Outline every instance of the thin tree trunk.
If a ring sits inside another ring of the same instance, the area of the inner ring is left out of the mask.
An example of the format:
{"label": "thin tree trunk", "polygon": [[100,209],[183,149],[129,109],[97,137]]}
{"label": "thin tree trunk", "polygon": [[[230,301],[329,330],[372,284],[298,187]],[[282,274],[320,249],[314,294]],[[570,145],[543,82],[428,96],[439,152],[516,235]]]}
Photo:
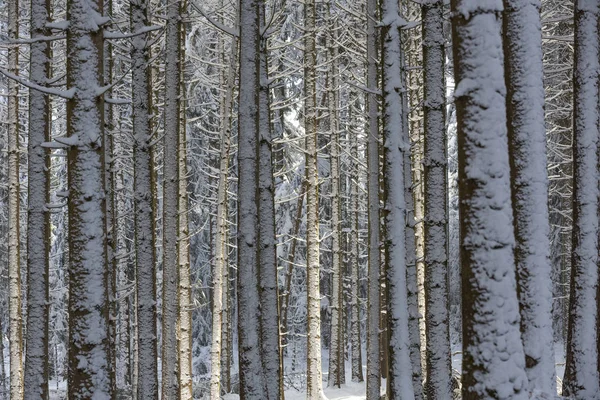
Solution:
{"label": "thin tree trunk", "polygon": [[[49,316],[48,287],[50,240],[50,227],[49,214],[45,209],[44,205],[49,202],[49,180],[50,160],[47,150],[42,147],[42,143],[50,141],[49,129],[50,111],[48,96],[33,89],[30,93],[28,155],[29,159],[28,178],[29,201],[31,205],[28,211],[28,289],[27,338],[24,390],[25,397],[33,399],[48,399],[48,320]],[[45,85],[49,70],[49,47],[46,41],[31,44],[30,80],[40,85]],[[31,38],[48,35],[45,25],[49,17],[50,3],[45,1],[33,1],[31,5]]]}
{"label": "thin tree trunk", "polygon": [[266,390],[266,386],[262,358],[261,343],[259,277],[258,230],[258,142],[259,128],[258,124],[260,79],[259,74],[259,50],[260,46],[259,2],[255,0],[240,0],[240,65],[239,80],[240,84],[238,114],[238,254],[238,326],[240,385],[240,399],[245,400],[263,400]]}
{"label": "thin tree trunk", "polygon": [[563,386],[563,395],[579,399],[595,399],[600,391],[599,382],[596,320],[598,308],[596,300],[598,285],[598,146],[599,142],[598,125],[598,73],[600,69],[599,60],[599,6],[597,0],[578,0],[575,4],[575,45],[573,98],[573,158],[574,162],[573,189],[573,231],[571,285],[566,362]]}
{"label": "thin tree trunk", "polygon": [[548,189],[546,147],[546,132],[544,124],[544,97],[540,8],[540,0],[519,1],[515,0],[505,0],[503,19],[505,36],[504,41],[507,93],[507,114],[512,193],[516,244],[515,254],[521,323],[521,334],[526,360],[526,369],[531,390],[538,390],[549,395],[556,394],[556,385],[552,322],[552,291],[549,232]]}
{"label": "thin tree trunk", "polygon": [[[153,198],[153,154],[151,147],[152,127],[150,117],[152,101],[150,59],[150,49],[147,44],[148,36],[138,35],[132,38],[131,58],[133,62],[132,71],[132,111],[134,147],[134,171],[135,231],[137,318],[136,340],[137,344],[137,375],[143,377],[138,382],[136,389],[138,399],[158,399],[157,336],[156,305],[156,249],[154,244],[156,240],[155,216],[157,212]],[[148,4],[147,0],[132,0],[130,4],[131,20],[131,32],[139,32],[149,25]]]}
{"label": "thin tree trunk", "polygon": [[[379,330],[381,308],[380,303],[380,253],[379,226],[380,222],[379,209],[379,158],[378,105],[377,95],[373,93],[366,93],[367,113],[367,174],[368,210],[368,278],[367,335],[367,377],[366,400],[378,400],[380,396],[381,375],[380,354],[380,337]],[[367,46],[367,87],[373,91],[377,91],[377,35],[375,27],[377,19],[377,0],[367,0],[366,6],[367,28],[366,36]]]}
{"label": "thin tree trunk", "polygon": [[389,347],[389,364],[387,394],[387,399],[414,399],[412,372],[409,343],[407,276],[405,230],[406,226],[407,206],[405,195],[405,164],[410,152],[410,144],[406,127],[402,119],[407,112],[401,94],[405,90],[402,66],[402,53],[400,37],[400,18],[397,0],[384,0],[381,4],[381,12],[384,23],[382,34],[383,131],[383,140],[384,162],[383,166],[384,188],[384,235],[387,263],[386,276]]}
{"label": "thin tree trunk", "polygon": [[[341,256],[341,223],[340,214],[341,210],[340,197],[339,135],[338,88],[338,48],[335,42],[337,35],[337,24],[333,23],[331,27],[332,42],[329,48],[331,66],[328,93],[329,124],[330,132],[331,196],[332,255],[332,272],[331,331],[331,336],[329,360],[328,387],[340,387],[344,382],[343,375],[344,367],[343,314],[343,278]],[[331,9],[329,13],[331,19]]]}
{"label": "thin tree trunk", "polygon": [[[360,316],[359,287],[359,226],[358,221],[359,199],[359,182],[360,168],[358,163],[354,163],[354,167],[351,167],[352,173],[351,181],[352,181],[350,197],[351,199],[351,216],[349,265],[351,278],[350,277],[351,295],[351,326],[352,372],[351,374],[353,382],[363,382],[364,378],[363,373]],[[358,148],[357,126],[350,125],[350,150],[352,159],[357,160],[359,155]],[[358,111],[350,107],[350,122],[354,121],[354,116]]]}
{"label": "thin tree trunk", "polygon": [[[272,133],[269,90],[268,81],[267,39],[264,35],[260,41],[259,51],[260,65],[259,117],[258,168],[259,216],[259,261],[261,320],[261,338],[263,365],[267,390],[264,396],[269,400],[283,399],[283,391],[279,377],[281,373],[281,355],[277,274],[277,265],[274,198],[275,192],[273,177],[272,152]],[[266,15],[265,2],[261,1],[259,8],[261,29],[266,29]]]}
{"label": "thin tree trunk", "polygon": [[452,370],[449,319],[448,261],[447,168],[447,147],[445,117],[446,110],[445,95],[445,61],[443,19],[444,6],[442,0],[431,0],[422,4],[422,39],[424,80],[424,225],[425,300],[426,340],[426,390],[427,398],[439,400],[451,400],[453,395],[451,385]]}
{"label": "thin tree trunk", "polygon": [[[178,341],[179,363],[180,397],[184,399],[189,399],[193,398],[192,375],[192,300],[189,241],[188,197],[187,162],[187,138],[185,104],[181,99],[180,112],[180,124],[178,150],[178,238],[177,243],[179,278],[179,292]],[[185,75],[184,71],[185,61],[185,47],[180,50],[180,93],[185,93]],[[183,24],[179,24],[180,43],[185,43],[185,32]],[[187,2],[183,1],[182,12],[187,9]]]}
{"label": "thin tree trunk", "polygon": [[[8,202],[8,265],[9,287],[9,329],[10,351],[10,395],[11,399],[19,400],[23,398],[23,367],[22,363],[23,347],[22,326],[21,287],[19,209],[20,200],[19,169],[19,156],[18,85],[15,81],[9,79],[8,86]],[[8,36],[12,39],[18,39],[18,30],[19,10],[17,1],[9,1],[8,8]],[[18,63],[19,47],[10,47],[8,51],[8,69],[14,75],[18,75]]]}
{"label": "thin tree trunk", "polygon": [[[210,393],[211,399],[220,399],[221,393],[221,382],[223,377],[228,375],[228,371],[223,370],[222,362],[224,359],[222,351],[227,348],[226,337],[227,331],[220,328],[226,328],[227,319],[226,314],[226,304],[228,300],[228,234],[228,193],[229,162],[231,143],[231,125],[230,116],[233,96],[237,57],[237,40],[233,40],[227,76],[222,80],[226,87],[225,95],[221,101],[221,114],[222,118],[220,152],[219,180],[217,198],[217,234],[215,238],[215,263],[213,271],[213,294],[211,360],[211,386]],[[229,379],[225,379],[224,390],[228,392],[230,384]],[[223,53],[223,64],[225,65],[225,58]]]}
{"label": "thin tree trunk", "polygon": [[68,4],[69,25],[67,32],[67,85],[74,90],[74,95],[67,103],[68,162],[69,216],[69,340],[68,375],[69,399],[113,398],[113,387],[110,378],[108,312],[108,270],[105,241],[106,217],[104,187],[103,121],[104,101],[99,92],[103,82],[103,57],[102,24],[109,21],[102,17],[102,1],[71,0]]}
{"label": "thin tree trunk", "polygon": [[456,85],[455,93],[458,127],[461,240],[463,336],[462,394],[464,400],[485,399],[529,399],[524,353],[521,342],[513,249],[514,245],[506,122],[505,84],[504,80],[501,23],[502,1],[496,0],[485,4],[462,0],[452,0],[453,24],[454,69]]}
{"label": "thin tree trunk", "polygon": [[178,249],[179,217],[178,213],[179,199],[179,151],[181,144],[180,108],[181,42],[180,38],[181,18],[181,5],[180,0],[168,0],[166,13],[167,17],[165,32],[165,89],[163,169],[163,307],[162,334],[162,400],[175,400],[180,398],[178,335],[179,305],[179,282]]}
{"label": "thin tree trunk", "polygon": [[[49,97],[40,91],[30,90],[29,101],[28,179],[28,200],[29,198],[27,241],[28,273],[28,285],[27,340],[24,381],[24,397],[33,400],[48,400],[49,359],[48,354],[49,290],[50,216],[44,204],[50,203],[50,163],[49,150],[44,148],[42,144],[50,141],[50,104]],[[48,42],[42,41],[30,45],[30,81],[44,86],[49,75],[49,66],[50,47]],[[31,0],[31,39],[49,35],[45,25],[49,19],[50,0]]]}

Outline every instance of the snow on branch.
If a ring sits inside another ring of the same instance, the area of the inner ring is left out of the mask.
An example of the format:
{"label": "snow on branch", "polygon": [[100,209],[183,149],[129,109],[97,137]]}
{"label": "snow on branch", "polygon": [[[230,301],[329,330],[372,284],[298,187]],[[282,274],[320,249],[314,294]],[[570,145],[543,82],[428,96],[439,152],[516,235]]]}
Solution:
{"label": "snow on branch", "polygon": [[3,40],[0,42],[0,46],[20,45],[23,44],[32,44],[40,42],[48,42],[50,41],[66,39],[66,35],[56,36],[39,36],[34,38],[24,39],[13,39],[3,36]]}
{"label": "snow on branch", "polygon": [[74,88],[67,90],[61,90],[50,88],[36,84],[32,82],[9,72],[2,68],[0,68],[0,73],[13,80],[31,89],[39,91],[46,94],[59,96],[68,100],[73,98],[75,92]]}
{"label": "snow on branch", "polygon": [[191,4],[199,11],[201,15],[205,18],[214,26],[225,33],[237,38],[239,35],[239,29],[225,25],[214,19],[207,14],[200,5],[197,4],[196,1],[191,1]]}
{"label": "snow on branch", "polygon": [[122,33],[114,31],[104,31],[103,36],[106,39],[112,39],[110,40],[119,39],[124,39],[133,37],[155,31],[163,29],[163,26],[159,25],[151,25],[153,26],[148,26],[135,32],[127,33]]}

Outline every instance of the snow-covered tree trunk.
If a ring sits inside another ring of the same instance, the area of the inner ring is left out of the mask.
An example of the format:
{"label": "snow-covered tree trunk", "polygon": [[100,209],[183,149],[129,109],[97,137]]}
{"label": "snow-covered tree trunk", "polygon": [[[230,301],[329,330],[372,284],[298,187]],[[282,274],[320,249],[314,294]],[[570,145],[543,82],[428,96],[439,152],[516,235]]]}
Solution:
{"label": "snow-covered tree trunk", "polygon": [[[258,163],[259,221],[259,262],[261,321],[261,340],[263,363],[263,370],[267,390],[264,397],[269,400],[277,400],[284,397],[280,377],[282,372],[281,367],[281,351],[279,331],[279,316],[276,243],[274,198],[275,190],[273,178],[272,153],[272,136],[270,114],[270,88],[268,82],[267,38],[263,35],[260,39],[259,56],[260,71],[259,112]],[[261,30],[266,29],[266,17],[265,4],[263,0],[259,7]]]}
{"label": "snow-covered tree trunk", "polygon": [[[415,219],[414,202],[415,197],[413,191],[413,167],[411,157],[414,148],[411,145],[411,151],[406,153],[404,164],[404,197],[406,204],[407,215],[405,220],[406,224],[405,231],[405,263],[407,271],[407,292],[409,340],[411,365],[412,369],[413,389],[415,400],[423,400],[421,344],[420,316],[418,304],[418,299],[419,295],[418,284],[417,262],[416,258],[417,252],[416,246],[417,242],[417,238],[415,234],[415,227],[416,223]],[[410,142],[409,117],[409,112],[401,114],[402,118],[403,132],[406,132],[406,140]],[[409,101],[406,91],[401,93],[402,101],[404,110],[410,110]],[[404,52],[401,52],[401,65],[405,79],[407,74],[407,67]]]}
{"label": "snow-covered tree trunk", "polygon": [[108,323],[108,270],[105,241],[106,233],[103,139],[103,118],[104,102],[102,96],[103,70],[103,25],[110,20],[102,16],[101,1],[71,0],[68,4],[69,23],[67,33],[67,84],[72,95],[67,104],[68,161],[69,219],[69,338],[68,378],[69,399],[109,399],[113,396],[110,378]]}
{"label": "snow-covered tree trunk", "polygon": [[598,74],[600,70],[599,59],[599,4],[597,0],[578,0],[575,4],[575,48],[573,84],[573,156],[574,166],[573,189],[573,235],[571,281],[566,364],[563,385],[563,395],[579,399],[596,399],[600,391],[598,367],[598,335],[596,323],[598,308],[597,298],[598,292],[598,155],[599,132],[598,119]]}
{"label": "snow-covered tree trunk", "polygon": [[507,116],[515,238],[515,258],[521,322],[521,334],[526,360],[526,369],[530,388],[552,395],[556,393],[552,322],[552,288],[549,240],[548,189],[546,147],[546,133],[544,123],[544,97],[540,8],[540,0],[505,0],[503,17],[504,31],[505,71],[507,90]]}
{"label": "snow-covered tree trunk", "polygon": [[[22,362],[23,348],[22,325],[21,288],[19,209],[20,198],[19,171],[19,121],[18,110],[19,98],[18,83],[9,79],[8,86],[8,168],[8,257],[9,299],[9,336],[10,346],[9,350],[10,376],[10,399],[19,400],[23,398],[23,367]],[[19,13],[18,2],[13,0],[8,2],[8,37],[14,40],[18,39]],[[8,54],[8,69],[14,76],[18,74],[19,47],[9,47]]]}
{"label": "snow-covered tree trunk", "polygon": [[[49,364],[48,359],[49,286],[50,227],[50,215],[45,205],[50,202],[50,163],[49,150],[41,145],[50,141],[50,105],[49,96],[37,90],[30,90],[29,97],[28,179],[28,207],[27,254],[28,259],[27,288],[27,322],[24,385],[24,398],[35,400],[48,400],[48,380]],[[50,48],[48,41],[40,41],[30,45],[30,81],[39,85],[45,85],[49,74]],[[31,39],[50,35],[45,26],[49,19],[50,5],[47,0],[31,0]]]}
{"label": "snow-covered tree trunk", "polygon": [[502,1],[452,0],[454,67],[456,86],[455,94],[458,128],[459,156],[459,179],[461,235],[463,338],[462,392],[464,400],[479,399],[525,399],[529,397],[524,355],[520,335],[518,302],[515,279],[514,246],[507,137],[505,91],[501,28]]}
{"label": "snow-covered tree trunk", "polygon": [[304,105],[305,125],[305,163],[306,185],[306,274],[307,300],[307,400],[318,400],[324,397],[322,389],[321,350],[321,326],[320,315],[321,299],[320,292],[319,215],[317,152],[317,125],[316,56],[316,19],[315,0],[306,0],[304,7],[305,28],[304,51],[304,80],[305,100]]}
{"label": "snow-covered tree trunk", "polygon": [[[330,149],[331,181],[331,208],[332,244],[332,264],[331,327],[331,335],[329,361],[328,386],[333,387],[340,387],[344,382],[344,372],[345,367],[343,331],[343,279],[341,253],[341,220],[340,215],[341,209],[340,192],[339,119],[339,88],[338,47],[336,43],[337,37],[337,24],[332,23],[330,29],[331,43],[329,47],[329,58],[331,63],[328,84],[328,98]],[[331,18],[331,10],[328,10],[329,18]]]}
{"label": "snow-covered tree trunk", "polygon": [[[137,319],[137,340],[138,376],[142,376],[137,385],[137,399],[158,399],[157,337],[156,304],[156,250],[154,245],[156,238],[155,216],[157,212],[153,198],[153,154],[151,150],[152,128],[150,117],[152,100],[151,86],[150,53],[146,35],[137,35],[132,38],[131,46],[132,74],[132,106],[134,174],[134,206],[135,232]],[[132,0],[130,4],[131,32],[140,32],[150,25],[148,10],[149,5],[147,0]]]}
{"label": "snow-covered tree trunk", "polygon": [[389,363],[387,398],[413,400],[414,396],[409,342],[407,280],[405,234],[407,207],[405,196],[405,176],[404,165],[410,151],[410,142],[401,117],[406,114],[401,93],[405,90],[404,77],[401,64],[402,52],[400,37],[401,20],[397,0],[385,0],[381,2],[382,32],[382,59],[383,111],[383,141],[384,161],[383,166],[384,188],[384,235],[387,266],[385,273],[388,309]]}
{"label": "snow-covered tree trunk", "polygon": [[260,87],[259,68],[260,21],[259,16],[260,0],[240,0],[240,54],[238,124],[238,291],[238,324],[240,387],[240,399],[245,400],[263,400],[266,390],[266,385],[262,362],[260,314],[258,233],[258,162],[257,158],[259,129],[258,123],[259,113],[259,91]]}
{"label": "snow-covered tree trunk", "polygon": [[181,7],[180,0],[168,0],[166,14],[167,18],[165,29],[165,87],[163,169],[163,269],[162,362],[162,400],[174,400],[180,398],[178,338],[179,302],[179,267],[178,263],[179,223],[178,207],[179,203],[179,166],[180,132],[181,128],[180,119],[180,79],[181,71],[180,67],[181,41],[180,33],[181,23]]}
{"label": "snow-covered tree trunk", "polygon": [[[363,382],[362,355],[360,316],[359,287],[359,225],[358,221],[359,199],[359,183],[360,167],[358,163],[352,163],[351,170],[350,209],[351,210],[349,240],[349,250],[348,263],[350,271],[350,315],[351,369],[351,378],[353,382]],[[350,150],[351,158],[357,160],[359,156],[358,145],[358,139],[356,121],[357,110],[350,106],[350,126],[349,130]],[[351,93],[351,98],[355,97],[356,93]]]}
{"label": "snow-covered tree trunk", "polygon": [[445,400],[452,400],[451,377],[451,348],[450,343],[448,291],[447,180],[446,131],[445,118],[446,109],[445,98],[445,68],[443,0],[429,0],[422,3],[422,34],[424,98],[423,104],[424,114],[423,124],[424,128],[424,250],[425,275],[424,279],[425,291],[426,353],[426,394],[428,399]]}
{"label": "snow-covered tree trunk", "polygon": [[367,0],[366,5],[367,24],[366,31],[366,66],[366,78],[367,86],[371,92],[366,94],[367,113],[367,182],[368,204],[368,285],[367,294],[368,298],[367,315],[367,383],[366,396],[367,400],[378,400],[380,396],[381,367],[380,362],[380,268],[380,251],[379,228],[380,224],[379,205],[379,151],[378,100],[376,92],[378,87],[377,66],[377,54],[378,34],[375,27],[377,19],[377,0]]}

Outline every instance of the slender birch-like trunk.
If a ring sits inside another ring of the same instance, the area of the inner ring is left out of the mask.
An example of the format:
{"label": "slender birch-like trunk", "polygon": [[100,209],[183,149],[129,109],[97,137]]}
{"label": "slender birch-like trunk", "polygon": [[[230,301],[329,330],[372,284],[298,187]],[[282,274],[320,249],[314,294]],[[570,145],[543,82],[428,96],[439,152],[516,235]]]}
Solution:
{"label": "slender birch-like trunk", "polygon": [[[328,386],[339,388],[344,382],[344,370],[345,366],[343,332],[343,278],[341,256],[341,220],[340,216],[341,208],[340,196],[339,135],[339,115],[338,110],[339,106],[338,91],[339,82],[338,55],[339,51],[335,42],[337,35],[337,24],[332,22],[331,31],[332,42],[329,48],[329,56],[331,64],[329,76],[328,100],[330,137],[331,192],[331,213],[332,239],[332,268],[331,335],[329,361]],[[328,15],[331,19],[331,9]]]}
{"label": "slender birch-like trunk", "polygon": [[179,217],[178,213],[179,199],[179,154],[181,135],[180,113],[181,39],[180,35],[181,21],[181,0],[168,0],[166,13],[167,17],[165,29],[165,88],[163,170],[163,289],[162,352],[162,400],[175,400],[180,398],[178,335],[179,307],[179,289],[180,272],[178,263],[179,237]]}
{"label": "slender birch-like trunk", "polygon": [[[179,279],[179,286],[178,295],[179,299],[178,334],[180,397],[187,400],[193,398],[192,375],[192,297],[189,244],[188,193],[187,166],[187,135],[185,105],[184,100],[180,100],[180,124],[178,148],[178,229],[177,244]],[[185,46],[180,51],[180,61],[179,65],[180,73],[180,96],[185,95],[185,75],[184,71],[185,61]],[[185,30],[183,24],[179,24],[180,45],[185,43]],[[182,14],[187,8],[187,1],[183,1]]]}
{"label": "slender birch-like trunk", "polygon": [[[281,353],[279,323],[279,313],[277,275],[277,265],[274,198],[275,190],[273,178],[272,153],[272,133],[270,115],[270,99],[268,81],[267,38],[263,35],[260,39],[259,56],[260,69],[259,112],[258,163],[259,221],[259,261],[261,320],[261,341],[264,373],[267,390],[264,397],[269,400],[277,400],[283,397],[283,389],[279,378],[281,374]],[[265,2],[261,1],[259,7],[261,30],[266,28]]]}
{"label": "slender birch-like trunk", "polygon": [[103,125],[104,100],[101,95],[103,80],[103,25],[110,20],[102,16],[102,1],[72,0],[67,3],[69,20],[67,32],[67,85],[73,92],[73,96],[67,103],[68,162],[69,216],[69,338],[68,375],[69,399],[110,399],[114,394],[110,375],[108,313],[108,270],[105,241],[106,219],[104,182]]}
{"label": "slender birch-like trunk", "polygon": [[546,152],[546,133],[544,119],[543,57],[540,12],[541,0],[505,0],[503,18],[504,29],[505,77],[507,88],[507,114],[512,193],[516,246],[515,254],[521,323],[521,334],[526,360],[526,369],[531,390],[538,390],[549,395],[556,394],[556,385],[552,322],[552,269],[550,258],[547,163]]}
{"label": "slender birch-like trunk", "polygon": [[464,400],[485,399],[529,399],[524,353],[520,334],[518,304],[515,277],[513,220],[510,193],[510,173],[507,140],[504,65],[502,46],[501,23],[502,1],[496,0],[483,3],[466,0],[452,0],[454,68],[456,85],[455,94],[458,127],[459,163],[459,181],[461,236],[463,339],[462,395]]}
{"label": "slender birch-like trunk", "polygon": [[[221,128],[219,179],[217,194],[217,234],[215,238],[215,263],[213,271],[213,294],[211,360],[210,398],[214,400],[220,399],[221,393],[221,383],[223,376],[228,376],[229,365],[222,365],[224,358],[223,349],[226,349],[227,330],[226,304],[228,300],[228,234],[228,193],[229,162],[231,143],[231,122],[229,116],[231,112],[237,60],[237,40],[233,39],[232,47],[227,75],[222,81],[226,86],[225,94],[221,100],[221,114],[223,118]],[[229,382],[223,382],[224,390],[228,391]],[[223,65],[225,65],[225,58],[223,53],[222,58]]]}
{"label": "slender birch-like trunk", "polygon": [[[147,35],[137,35],[132,38],[131,56],[132,62],[132,108],[134,167],[135,244],[136,264],[137,328],[136,332],[138,368],[137,375],[142,377],[137,383],[137,399],[158,399],[157,334],[156,305],[156,250],[154,244],[156,240],[155,217],[157,212],[153,198],[153,154],[151,149],[152,127],[150,118],[152,99],[151,87],[150,52]],[[148,12],[149,4],[148,0],[133,0],[130,2],[131,32],[139,32],[150,25]]]}
{"label": "slender birch-like trunk", "polygon": [[404,78],[402,67],[402,51],[400,37],[400,20],[398,0],[384,0],[381,4],[381,12],[383,24],[382,37],[383,139],[384,162],[383,166],[384,188],[384,237],[387,262],[386,281],[388,308],[389,365],[387,395],[389,399],[414,399],[412,372],[409,343],[407,276],[405,233],[407,210],[405,187],[405,164],[410,152],[410,144],[406,127],[402,120],[407,111],[401,94],[405,91]]}
{"label": "slender birch-like trunk", "polygon": [[[49,359],[48,355],[49,325],[49,292],[50,240],[51,236],[50,215],[44,204],[50,203],[50,151],[43,147],[43,142],[50,142],[50,105],[49,96],[39,91],[30,90],[29,97],[28,178],[28,208],[27,253],[28,261],[27,282],[28,286],[26,348],[24,382],[24,398],[43,400],[48,399]],[[50,47],[48,42],[42,41],[30,44],[30,81],[42,86],[46,84],[50,67]],[[50,0],[31,0],[31,39],[50,35],[45,26],[49,19]]]}
{"label": "slender birch-like trunk", "polygon": [[240,387],[240,399],[245,400],[261,400],[265,398],[266,388],[261,347],[261,326],[259,280],[258,225],[258,156],[260,69],[259,59],[260,39],[260,21],[259,14],[260,0],[240,0],[240,63],[239,80],[240,84],[238,108],[238,271],[238,324]]}
{"label": "slender birch-like trunk", "polygon": [[[8,218],[8,266],[9,288],[9,333],[10,393],[11,399],[19,400],[23,398],[23,367],[22,363],[23,347],[22,324],[21,287],[19,209],[20,197],[19,172],[19,156],[18,83],[9,79],[8,86]],[[13,0],[8,2],[8,36],[12,39],[18,39],[18,27],[19,13],[18,2]],[[9,47],[8,52],[8,67],[11,74],[18,75],[19,47]]]}
{"label": "slender birch-like trunk", "polygon": [[566,364],[563,386],[563,395],[579,399],[596,399],[600,391],[598,367],[598,335],[596,323],[598,308],[597,298],[598,292],[598,148],[599,141],[598,110],[598,74],[600,69],[599,60],[599,5],[597,0],[578,0],[575,4],[575,47],[573,83],[573,169],[573,232],[571,278]]}
{"label": "slender birch-like trunk", "polygon": [[377,72],[377,33],[375,27],[377,19],[377,0],[367,0],[366,6],[367,28],[366,35],[367,63],[367,86],[372,93],[365,93],[367,106],[367,182],[368,204],[368,295],[367,318],[367,383],[366,396],[367,400],[378,400],[380,395],[381,374],[380,355],[380,290],[380,252],[379,227],[380,223],[379,208],[379,143],[378,120],[378,99],[375,93],[378,85]]}
{"label": "slender birch-like trunk", "polygon": [[425,294],[426,350],[426,394],[428,399],[445,400],[452,400],[451,378],[452,374],[449,316],[448,263],[447,167],[445,115],[446,111],[445,92],[445,54],[444,47],[445,41],[443,29],[444,20],[443,16],[444,8],[443,0],[429,0],[422,3],[422,35],[424,95],[424,234]]}

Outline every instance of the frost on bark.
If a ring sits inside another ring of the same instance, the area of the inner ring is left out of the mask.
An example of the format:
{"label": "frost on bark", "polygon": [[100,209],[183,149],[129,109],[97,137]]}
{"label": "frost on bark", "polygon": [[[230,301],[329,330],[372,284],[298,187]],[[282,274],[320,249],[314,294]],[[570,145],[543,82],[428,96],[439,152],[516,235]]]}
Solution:
{"label": "frost on bark", "polygon": [[180,113],[181,45],[180,31],[181,27],[181,5],[179,0],[168,0],[166,13],[167,17],[165,29],[165,88],[163,168],[163,264],[162,367],[162,400],[174,400],[180,398],[178,335],[179,309],[179,236],[179,217],[178,213],[179,199],[179,154],[181,135]]}
{"label": "frost on bark", "polygon": [[101,95],[103,78],[103,54],[102,27],[109,19],[102,17],[101,1],[71,0],[68,4],[67,12],[69,23],[67,34],[67,84],[74,94],[67,104],[68,161],[69,217],[69,336],[68,376],[69,399],[111,399],[113,395],[110,379],[108,323],[108,267],[106,263],[106,223],[104,187],[103,120],[104,101]]}
{"label": "frost on bark", "polygon": [[406,112],[401,94],[405,88],[402,66],[402,52],[400,36],[401,22],[397,0],[384,0],[381,4],[381,14],[383,23],[382,38],[383,127],[383,141],[384,161],[383,166],[384,188],[384,234],[387,268],[385,272],[388,306],[389,365],[387,395],[391,399],[414,399],[412,372],[409,343],[407,280],[405,234],[407,207],[405,196],[405,162],[410,151],[410,142],[402,119]]}
{"label": "frost on bark", "polygon": [[315,0],[306,0],[304,14],[305,22],[304,57],[304,80],[305,100],[304,104],[305,126],[305,135],[306,213],[306,269],[307,305],[307,400],[318,400],[324,398],[322,387],[321,354],[320,288],[319,231],[319,215],[317,153],[317,104],[316,81],[316,19]]}
{"label": "frost on bark", "polygon": [[[153,153],[151,146],[152,128],[150,117],[152,100],[150,68],[149,64],[150,52],[147,35],[137,35],[132,38],[131,56],[132,62],[132,107],[134,174],[135,240],[136,267],[137,325],[136,335],[137,341],[138,374],[137,399],[158,399],[157,339],[156,302],[156,249],[154,245],[156,238],[155,218],[156,214],[155,203],[153,199],[154,170]],[[138,32],[150,25],[147,0],[132,0],[130,4],[131,32]]]}
{"label": "frost on bark", "polygon": [[519,312],[515,278],[515,265],[513,256],[514,236],[511,205],[506,120],[506,111],[501,26],[502,1],[497,0],[484,1],[452,0],[452,18],[455,79],[457,83],[455,94],[458,128],[459,160],[459,180],[461,233],[463,340],[462,391],[464,400],[479,399],[525,399],[529,397],[524,355],[519,328]]}
{"label": "frost on bark", "polygon": [[[332,43],[329,47],[329,58],[331,62],[328,83],[328,99],[330,147],[331,182],[331,207],[332,243],[332,272],[331,331],[328,377],[328,387],[339,387],[345,383],[344,372],[345,367],[343,330],[344,324],[343,318],[344,314],[343,301],[343,279],[341,253],[341,222],[340,215],[341,211],[340,192],[339,119],[339,103],[338,56],[339,52],[336,44],[337,36],[336,32],[337,24],[332,23],[329,35],[333,36]],[[329,10],[329,18],[331,18],[331,10]]]}
{"label": "frost on bark", "polygon": [[515,258],[521,322],[521,333],[526,362],[526,368],[530,389],[553,395],[556,391],[552,322],[552,291],[549,234],[547,161],[546,156],[546,133],[544,123],[544,98],[540,9],[540,0],[505,0],[503,18],[505,36],[504,41],[507,94],[508,131],[515,238]]}
{"label": "frost on bark", "polygon": [[[18,84],[11,79],[8,83],[8,176],[8,251],[9,305],[9,334],[10,346],[9,350],[10,376],[10,399],[19,400],[23,398],[23,367],[22,363],[23,347],[22,324],[21,287],[19,209],[20,188],[19,181],[19,145]],[[14,40],[18,39],[19,14],[18,1],[8,1],[8,37]],[[8,51],[8,67],[11,74],[18,75],[19,47],[10,47]]]}
{"label": "frost on bark", "polygon": [[377,72],[377,33],[375,27],[377,15],[377,0],[367,0],[366,6],[367,22],[366,39],[367,43],[366,78],[367,86],[373,93],[366,93],[367,105],[367,169],[368,221],[368,285],[367,294],[368,298],[367,315],[367,381],[366,396],[367,400],[379,399],[381,379],[380,346],[380,258],[379,227],[380,223],[379,206],[379,143],[378,120],[378,99],[375,93],[378,85]]}
{"label": "frost on bark", "polygon": [[[263,363],[263,370],[267,390],[264,397],[269,400],[276,400],[283,397],[280,377],[281,373],[281,351],[279,331],[279,318],[276,241],[274,194],[275,190],[273,178],[272,153],[272,137],[270,114],[270,98],[268,82],[267,41],[266,36],[261,36],[259,51],[259,66],[260,70],[259,77],[260,86],[259,95],[258,177],[259,215],[259,275],[261,319],[261,343]],[[261,29],[266,29],[265,2],[261,0],[259,8]]]}
{"label": "frost on bark", "polygon": [[240,54],[238,124],[238,283],[238,319],[240,390],[240,399],[245,400],[263,400],[266,390],[266,384],[263,369],[261,345],[261,321],[259,288],[258,203],[258,162],[257,157],[259,130],[259,94],[260,86],[259,67],[259,47],[260,43],[259,20],[260,0],[240,0]]}
{"label": "frost on bark", "polygon": [[575,4],[575,48],[573,84],[573,159],[574,163],[573,196],[573,233],[570,301],[565,374],[563,382],[563,395],[579,399],[596,399],[600,391],[598,369],[598,335],[596,323],[598,306],[597,300],[598,278],[598,155],[598,93],[599,49],[598,27],[599,7],[597,0],[578,0]]}
{"label": "frost on bark", "polygon": [[429,0],[422,3],[422,33],[424,96],[423,106],[424,110],[424,249],[425,274],[424,278],[425,292],[426,356],[427,377],[425,390],[427,398],[442,400],[452,400],[451,375],[452,377],[449,319],[448,261],[447,210],[447,168],[445,110],[445,68],[443,0]]}
{"label": "frost on bark", "polygon": [[[39,91],[31,90],[29,94],[28,180],[28,207],[27,254],[27,296],[27,323],[24,383],[24,398],[43,400],[48,398],[48,347],[49,297],[50,215],[44,204],[50,203],[50,164],[49,149],[45,149],[41,144],[50,141],[50,105],[49,96]],[[30,81],[42,86],[46,84],[49,71],[50,46],[46,40],[30,44]],[[49,21],[50,2],[46,0],[31,0],[31,39],[50,35],[44,25]]]}

